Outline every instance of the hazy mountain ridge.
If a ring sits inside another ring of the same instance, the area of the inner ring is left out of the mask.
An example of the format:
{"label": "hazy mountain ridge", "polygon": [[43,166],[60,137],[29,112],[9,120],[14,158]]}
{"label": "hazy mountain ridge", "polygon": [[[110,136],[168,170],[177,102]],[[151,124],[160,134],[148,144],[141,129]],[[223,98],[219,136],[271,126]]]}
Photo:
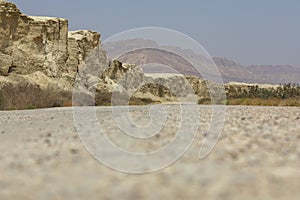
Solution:
{"label": "hazy mountain ridge", "polygon": [[262,84],[264,83],[271,84],[300,83],[300,68],[289,65],[254,65],[244,66],[226,58],[214,57],[213,59],[216,64],[219,68],[225,82],[229,82],[233,81],[238,82],[254,83],[258,83]]}
{"label": "hazy mountain ridge", "polygon": [[263,81],[267,81],[270,83],[285,83],[289,82],[294,83],[300,83],[300,69],[299,67],[295,67],[288,65],[253,65],[247,67],[249,71],[250,71],[258,78]]}
{"label": "hazy mountain ridge", "polygon": [[[300,83],[300,67],[296,67],[288,65],[252,65],[246,66],[229,59],[222,57],[213,57],[212,59],[218,67],[223,79],[224,83],[235,82],[249,83],[268,84]],[[153,41],[141,39],[132,39],[111,43],[107,43],[106,47],[114,51],[117,49],[125,49],[129,47],[135,47],[137,50],[128,53],[117,58],[124,62],[139,65],[143,65],[150,61],[155,62],[169,66],[173,68],[180,73],[190,75],[201,76],[191,65],[184,62],[180,56],[170,56],[170,53],[164,51],[159,49],[161,46]],[[180,52],[187,57],[195,58],[197,56],[193,51],[170,46],[166,49],[176,49],[176,52]],[[150,45],[154,49],[147,49]],[[151,72],[151,69],[147,68],[147,72]],[[157,69],[152,70],[157,72]],[[145,48],[143,50],[139,47]],[[166,72],[164,69],[162,72]]]}

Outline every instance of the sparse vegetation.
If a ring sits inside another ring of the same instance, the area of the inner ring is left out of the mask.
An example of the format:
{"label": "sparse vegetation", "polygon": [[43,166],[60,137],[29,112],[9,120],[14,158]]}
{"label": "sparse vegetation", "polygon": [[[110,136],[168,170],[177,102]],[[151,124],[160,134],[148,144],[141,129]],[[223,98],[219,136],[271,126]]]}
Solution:
{"label": "sparse vegetation", "polygon": [[229,105],[247,105],[270,106],[300,106],[300,87],[298,84],[294,84],[288,83],[275,88],[262,88],[257,85],[255,86],[233,86],[231,85],[226,87],[227,103]]}
{"label": "sparse vegetation", "polygon": [[68,92],[58,91],[52,88],[45,89],[41,89],[39,86],[26,83],[21,84],[17,84],[19,85],[8,84],[4,86],[0,89],[0,110],[12,110],[29,109],[44,108],[55,107],[70,106],[72,101],[72,94]]}
{"label": "sparse vegetation", "polygon": [[[58,91],[53,88],[41,89],[38,85],[34,85],[26,83],[16,85],[12,84],[4,85],[0,90],[0,110],[9,110],[30,109],[56,107],[68,107],[72,106],[72,93],[68,92]],[[296,84],[287,84],[274,88],[262,88],[257,85],[255,86],[240,86],[231,85],[225,87],[227,96],[226,103],[228,105],[244,105],[267,106],[300,106],[300,86]],[[108,92],[98,92],[95,96],[95,106],[112,106],[111,102],[112,94]],[[150,99],[146,98],[137,98],[133,97],[129,99],[129,105],[141,105],[156,104],[161,102],[154,102]],[[200,98],[199,104],[211,104],[210,98]],[[158,89],[158,93],[162,91]]]}
{"label": "sparse vegetation", "polygon": [[[289,84],[284,84],[277,87],[264,88],[257,85],[229,85],[225,86],[226,94],[226,105],[242,105],[265,106],[300,106],[300,87],[298,84],[294,84],[288,83]],[[211,98],[200,98],[198,102],[200,104],[211,104]]]}
{"label": "sparse vegetation", "polygon": [[150,100],[152,99],[146,98],[140,98],[132,97],[131,99],[130,97],[129,105],[145,105],[154,104],[158,104],[162,102],[159,102]]}
{"label": "sparse vegetation", "polygon": [[112,94],[108,92],[97,92],[97,94],[95,96],[95,105],[98,106],[111,106],[111,102]]}

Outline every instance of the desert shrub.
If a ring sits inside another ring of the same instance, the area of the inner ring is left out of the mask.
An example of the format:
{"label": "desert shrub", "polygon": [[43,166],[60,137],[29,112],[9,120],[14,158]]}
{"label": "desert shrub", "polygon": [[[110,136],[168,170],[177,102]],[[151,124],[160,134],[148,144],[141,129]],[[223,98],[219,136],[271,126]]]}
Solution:
{"label": "desert shrub", "polygon": [[98,106],[107,106],[111,105],[112,93],[108,92],[97,92],[95,95],[95,105]]}
{"label": "desert shrub", "polygon": [[68,100],[64,101],[62,106],[65,107],[72,107],[73,105],[72,101],[71,100]]}
{"label": "desert shrub", "polygon": [[157,104],[162,102],[160,102],[154,101],[148,98],[141,98],[131,97],[129,103],[129,105],[142,105]]}
{"label": "desert shrub", "polygon": [[278,98],[265,99],[257,98],[238,98],[236,99],[228,99],[227,101],[227,105],[242,105],[261,106],[300,106],[300,99],[283,99],[285,100]]}
{"label": "desert shrub", "polygon": [[29,105],[25,108],[28,109],[35,109],[37,108],[33,105]]}
{"label": "desert shrub", "polygon": [[0,109],[2,110],[4,107],[4,99],[1,89],[0,91]]}
{"label": "desert shrub", "polygon": [[294,84],[288,83],[280,86],[276,88],[260,88],[258,85],[254,86],[235,86],[231,85],[225,87],[226,91],[227,103],[229,105],[247,105],[270,106],[300,106],[300,87],[298,84]]}
{"label": "desert shrub", "polygon": [[199,97],[198,104],[207,105],[211,104],[212,103],[210,98],[200,98]]}
{"label": "desert shrub", "polygon": [[62,91],[58,91],[52,88],[43,89],[36,85],[31,84],[27,83],[20,83],[16,85],[14,84],[7,84],[2,87],[0,91],[1,96],[0,107],[3,110],[27,109],[44,108],[55,107],[59,107],[63,106],[65,102],[71,101],[73,95],[69,92]]}
{"label": "desert shrub", "polygon": [[300,99],[289,99],[285,101],[283,105],[286,106],[294,106],[292,107],[296,106],[300,106]]}

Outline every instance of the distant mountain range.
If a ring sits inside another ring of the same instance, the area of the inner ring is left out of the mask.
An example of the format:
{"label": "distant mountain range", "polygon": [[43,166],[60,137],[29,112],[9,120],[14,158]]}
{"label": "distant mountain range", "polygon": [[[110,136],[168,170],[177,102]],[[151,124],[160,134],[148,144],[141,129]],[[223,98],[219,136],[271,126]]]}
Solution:
{"label": "distant mountain range", "polygon": [[234,81],[234,82],[257,83],[279,84],[288,83],[296,83],[300,84],[300,67],[295,67],[288,65],[256,65],[244,66],[228,59],[218,57],[214,57],[213,59],[220,71],[223,77],[224,82],[230,82]]}
{"label": "distant mountain range", "polygon": [[[150,63],[159,63],[163,65],[172,67],[173,70],[169,70],[152,64],[147,66],[143,71],[150,73],[174,73],[174,71],[187,75],[201,76],[187,60],[180,56],[174,54],[172,50],[176,50],[176,52],[180,52],[186,58],[195,58],[199,55],[190,50],[184,50],[177,47],[167,46],[160,46],[152,40],[134,39],[132,40],[127,40],[110,43],[104,43],[104,48],[108,53],[113,52],[113,56],[117,56],[119,53],[124,52],[128,49],[137,48],[136,50],[129,52],[117,58],[122,62],[140,65],[144,65]],[[296,67],[288,65],[255,65],[245,66],[223,57],[213,57],[213,61],[218,67],[223,79],[224,83],[235,82],[266,84],[273,84],[296,83],[300,84],[300,67]],[[209,68],[205,68],[205,64],[198,64],[208,73],[212,73]],[[164,49],[168,49],[170,51],[162,50]],[[164,47],[161,50],[160,47]]]}

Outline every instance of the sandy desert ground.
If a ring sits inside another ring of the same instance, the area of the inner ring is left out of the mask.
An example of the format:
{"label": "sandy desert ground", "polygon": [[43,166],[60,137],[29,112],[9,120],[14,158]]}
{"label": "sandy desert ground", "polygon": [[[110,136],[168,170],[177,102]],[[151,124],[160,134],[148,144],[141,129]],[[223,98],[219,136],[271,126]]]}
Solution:
{"label": "sandy desert ground", "polygon": [[[0,199],[6,200],[15,199],[29,200],[38,199],[64,200],[69,199],[166,199],[258,199],[300,199],[300,108],[278,107],[246,107],[236,106],[228,107],[224,130],[217,145],[208,157],[202,160],[198,159],[199,149],[202,143],[209,120],[209,106],[199,106],[201,113],[201,123],[196,140],[191,147],[182,158],[172,165],[158,172],[139,175],[131,175],[115,171],[101,164],[89,154],[81,143],[74,127],[72,108],[62,108],[19,111],[8,111],[0,112]],[[174,121],[161,133],[161,137],[155,137],[148,143],[131,143],[117,130],[111,117],[109,107],[96,107],[98,119],[102,123],[113,123],[108,126],[106,131],[109,137],[129,149],[138,150],[143,146],[146,150],[154,149],[171,138],[176,126]],[[138,116],[143,107],[135,107],[133,112]],[[176,113],[176,109],[170,106],[170,110]]]}

